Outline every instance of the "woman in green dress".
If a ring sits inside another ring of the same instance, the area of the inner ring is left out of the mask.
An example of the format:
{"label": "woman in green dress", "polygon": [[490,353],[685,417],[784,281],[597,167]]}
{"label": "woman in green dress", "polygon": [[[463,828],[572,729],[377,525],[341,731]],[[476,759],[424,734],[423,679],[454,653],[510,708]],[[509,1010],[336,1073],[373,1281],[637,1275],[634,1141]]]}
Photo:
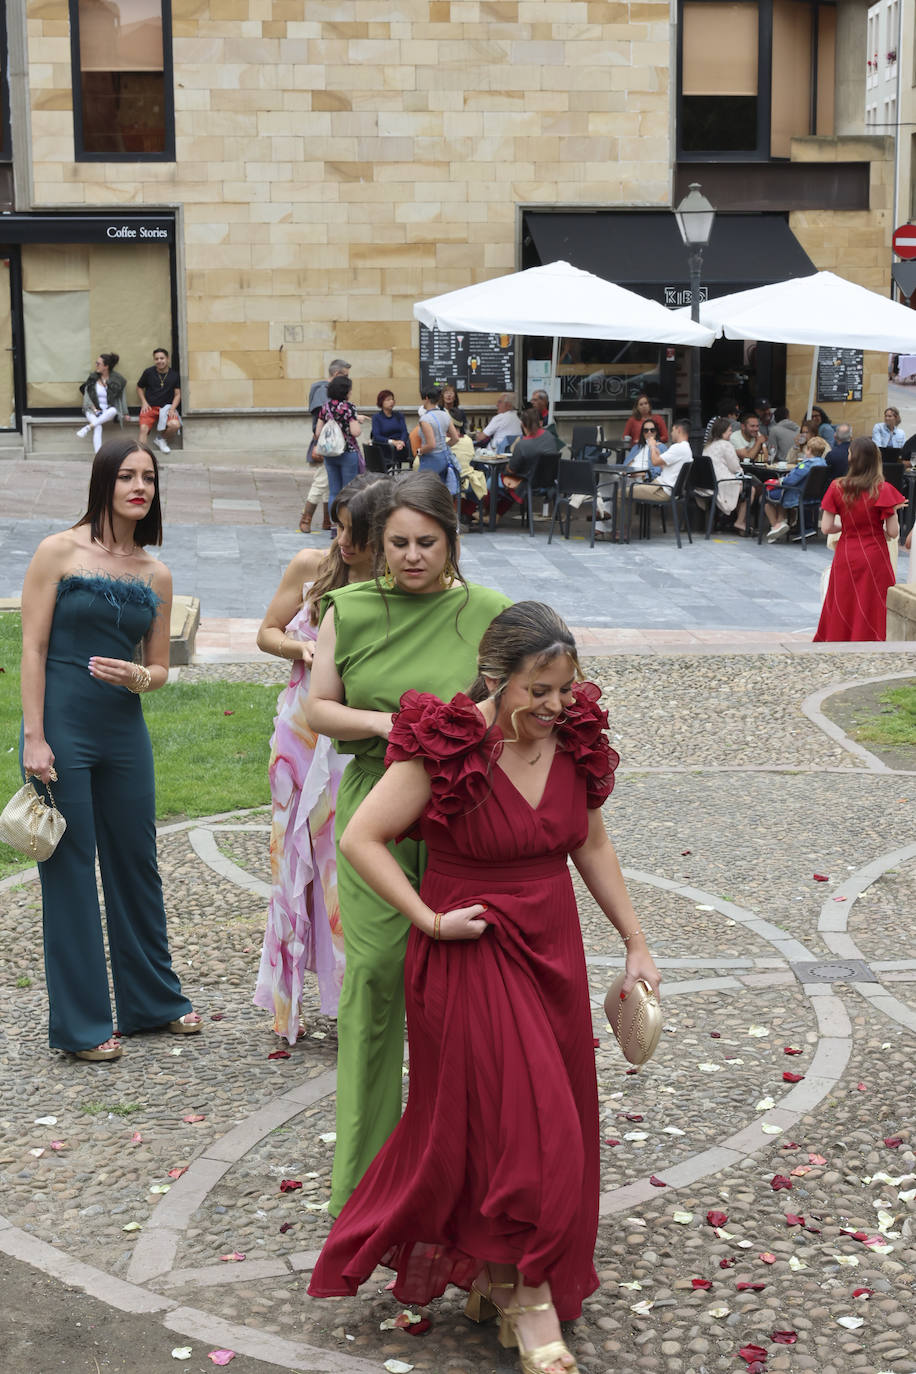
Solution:
{"label": "woman in green dress", "polygon": [[[499,592],[465,582],[459,570],[454,508],[446,487],[435,474],[417,472],[395,484],[389,502],[380,509],[375,544],[386,571],[374,582],[349,585],[327,594],[316,647],[306,717],[311,728],[333,737],[343,752],[354,754],[341,779],[336,814],[337,842],[360,803],[383,773],[386,742],[401,695],[411,687],[447,699],[474,680],[478,640],[495,616],[511,603]],[[338,1014],[337,1132],[329,1213],[336,1217],[400,1117],[404,1028],[403,966],[410,921],[375,895],[338,850],[338,891],[347,965]],[[418,839],[405,838],[391,849],[412,883],[418,887],[425,865],[425,848]]]}

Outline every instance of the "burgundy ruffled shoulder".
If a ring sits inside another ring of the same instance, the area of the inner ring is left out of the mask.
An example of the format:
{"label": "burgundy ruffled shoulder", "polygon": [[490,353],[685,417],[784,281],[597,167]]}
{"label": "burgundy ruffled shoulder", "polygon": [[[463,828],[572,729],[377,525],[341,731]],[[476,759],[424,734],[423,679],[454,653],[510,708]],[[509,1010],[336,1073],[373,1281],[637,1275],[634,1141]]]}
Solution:
{"label": "burgundy ruffled shoulder", "polygon": [[602,690],[593,682],[577,683],[573,690],[574,701],[565,711],[565,718],[556,727],[559,747],[570,754],[578,771],[585,776],[589,809],[600,807],[607,799],[614,787],[614,775],[620,761],[618,753],[610,746],[606,732],[609,728],[607,714],[598,704]]}
{"label": "burgundy ruffled shoulder", "polygon": [[428,818],[447,824],[450,817],[463,813],[482,803],[491,789],[486,751],[479,749],[489,728],[477,706],[462,692],[446,703],[431,694],[411,690],[403,694],[388,740],[385,764],[416,759],[422,761],[430,779],[431,797],[426,812]]}

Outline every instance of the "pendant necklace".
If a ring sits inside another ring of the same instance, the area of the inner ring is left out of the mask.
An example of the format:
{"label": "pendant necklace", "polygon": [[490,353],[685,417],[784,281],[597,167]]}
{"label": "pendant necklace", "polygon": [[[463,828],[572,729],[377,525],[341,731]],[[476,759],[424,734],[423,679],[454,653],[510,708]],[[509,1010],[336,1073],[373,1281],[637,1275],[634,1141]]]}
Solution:
{"label": "pendant necklace", "polygon": [[[543,750],[539,750],[533,758],[529,759],[521,759],[529,766],[535,766],[542,756]],[[517,746],[511,740],[506,742],[517,748]]]}

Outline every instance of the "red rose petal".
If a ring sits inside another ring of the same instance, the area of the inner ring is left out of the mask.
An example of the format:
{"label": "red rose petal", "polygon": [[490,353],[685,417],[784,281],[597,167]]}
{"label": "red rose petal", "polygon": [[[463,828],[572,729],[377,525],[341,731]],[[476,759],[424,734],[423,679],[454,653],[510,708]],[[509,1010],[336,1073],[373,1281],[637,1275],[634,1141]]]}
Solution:
{"label": "red rose petal", "polygon": [[748,1345],[738,1350],[738,1357],[750,1365],[754,1363],[765,1363],[767,1359],[767,1351],[762,1347],[755,1345]]}
{"label": "red rose petal", "polygon": [[721,1033],[717,1032],[710,1032],[710,1038],[717,1039],[721,1039]]}
{"label": "red rose petal", "polygon": [[736,1257],[728,1257],[719,1261],[719,1267],[724,1270],[735,1266],[737,1262]]}
{"label": "red rose petal", "polygon": [[431,1328],[432,1323],[428,1318],[424,1318],[420,1322],[409,1324],[405,1329],[406,1332],[414,1336],[424,1334]]}
{"label": "red rose petal", "polygon": [[789,1227],[806,1225],[804,1216],[796,1214],[788,1213],[786,1216],[786,1222]]}
{"label": "red rose petal", "polygon": [[280,1187],[281,1193],[288,1193],[293,1192],[302,1188],[302,1183],[299,1181],[289,1179],[281,1180]]}
{"label": "red rose petal", "polygon": [[770,1266],[776,1262],[776,1255],[770,1252],[763,1252],[759,1254],[759,1259]]}
{"label": "red rose petal", "polygon": [[136,1132],[132,1134],[130,1142],[132,1144],[138,1144],[143,1142],[143,1138],[140,1132]]}
{"label": "red rose petal", "polygon": [[278,1050],[268,1054],[267,1059],[270,1060],[280,1060],[289,1059],[291,1056],[290,1052],[286,1050]]}
{"label": "red rose petal", "polygon": [[797,1142],[792,1141],[790,1142],[786,1142],[781,1145],[781,1150],[796,1150],[800,1148]]}
{"label": "red rose petal", "polygon": [[857,1091],[863,1092],[867,1090],[865,1083],[861,1082],[857,1084]]}
{"label": "red rose petal", "polygon": [[240,1262],[244,1261],[246,1257],[244,1253],[236,1251],[234,1251],[220,1256],[220,1260],[224,1262]]}
{"label": "red rose petal", "polygon": [[889,1148],[896,1149],[904,1142],[901,1136],[893,1136],[891,1137],[884,1138],[884,1144]]}
{"label": "red rose petal", "polygon": [[830,880],[828,875],[818,874],[820,873],[814,873],[813,876],[814,881],[821,882],[827,882]]}
{"label": "red rose petal", "polygon": [[813,1234],[821,1234],[821,1229],[808,1224],[805,1227],[806,1231]]}
{"label": "red rose petal", "polygon": [[799,1074],[789,1071],[784,1071],[782,1077],[784,1082],[791,1083],[798,1083],[804,1079],[805,1075]]}
{"label": "red rose petal", "polygon": [[738,1292],[750,1290],[757,1291],[761,1291],[766,1288],[766,1284],[762,1282],[738,1281],[735,1286]]}
{"label": "red rose petal", "polygon": [[639,1123],[644,1121],[644,1117],[642,1114],[634,1113],[626,1113],[626,1120],[632,1122]]}
{"label": "red rose petal", "polygon": [[286,1234],[291,1228],[292,1230],[293,1223],[289,1222],[284,1222],[279,1228],[279,1234]]}
{"label": "red rose petal", "polygon": [[210,1015],[211,1021],[220,1021],[225,1018],[223,1013],[214,1013]]}
{"label": "red rose petal", "polygon": [[656,1175],[651,1175],[649,1181],[651,1185],[657,1188],[667,1188],[667,1183],[660,1179]]}
{"label": "red rose petal", "polygon": [[187,1170],[187,1166],[173,1168],[168,1171],[168,1177],[178,1180]]}
{"label": "red rose petal", "polygon": [[711,1281],[705,1279],[693,1278],[691,1282],[694,1289],[703,1290],[709,1290],[712,1286]]}
{"label": "red rose petal", "polygon": [[234,710],[224,710],[223,712],[224,716],[231,716],[235,714]]}
{"label": "red rose petal", "polygon": [[597,1049],[600,1047],[600,1042],[599,1038],[593,1038],[593,1047]]}
{"label": "red rose petal", "polygon": [[189,1124],[193,1124],[205,1121],[206,1119],[205,1115],[199,1114],[189,1114],[182,1117],[183,1122]]}
{"label": "red rose petal", "polygon": [[711,1210],[707,1212],[706,1218],[707,1222],[711,1227],[718,1228],[724,1227],[728,1219],[727,1214],[722,1211],[715,1210]]}
{"label": "red rose petal", "polygon": [[797,1339],[797,1333],[788,1329],[787,1331],[774,1331],[771,1338],[776,1344],[787,1345],[792,1345],[796,1343]]}
{"label": "red rose petal", "polygon": [[611,1147],[617,1146],[621,1143],[619,1139],[609,1138],[605,1139],[605,1144]]}
{"label": "red rose petal", "polygon": [[810,1164],[820,1166],[825,1165],[827,1161],[826,1158],[819,1154],[815,1153],[808,1153],[808,1159]]}
{"label": "red rose petal", "polygon": [[681,856],[684,857],[691,855],[691,851],[688,849],[689,850],[681,851]]}
{"label": "red rose petal", "polygon": [[854,1299],[863,1298],[869,1298],[873,1293],[875,1291],[867,1287],[860,1287],[852,1291],[852,1296]]}
{"label": "red rose petal", "polygon": [[791,1190],[793,1186],[790,1178],[783,1175],[777,1174],[771,1179],[771,1187],[774,1191],[787,1190]]}
{"label": "red rose petal", "polygon": [[784,1054],[792,1056],[803,1054],[803,1049],[790,1046],[786,1046],[784,1049]]}

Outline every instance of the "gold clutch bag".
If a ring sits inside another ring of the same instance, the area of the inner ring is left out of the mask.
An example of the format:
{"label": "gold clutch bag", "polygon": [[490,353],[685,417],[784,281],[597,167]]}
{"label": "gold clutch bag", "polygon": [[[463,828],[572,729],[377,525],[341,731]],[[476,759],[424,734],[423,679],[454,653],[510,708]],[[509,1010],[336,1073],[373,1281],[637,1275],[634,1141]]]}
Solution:
{"label": "gold clutch bag", "polygon": [[66,820],[56,807],[50,788],[46,785],[48,800],[39,794],[32,783],[27,781],[13,796],[0,814],[0,840],[31,859],[40,862],[50,858],[66,829]]}
{"label": "gold clutch bag", "polygon": [[605,1014],[625,1057],[631,1064],[640,1065],[648,1061],[656,1049],[662,1029],[662,1013],[659,1001],[647,982],[639,980],[629,992],[625,1000],[621,1000],[620,992],[627,975],[622,971],[611,985],[605,1000]]}

